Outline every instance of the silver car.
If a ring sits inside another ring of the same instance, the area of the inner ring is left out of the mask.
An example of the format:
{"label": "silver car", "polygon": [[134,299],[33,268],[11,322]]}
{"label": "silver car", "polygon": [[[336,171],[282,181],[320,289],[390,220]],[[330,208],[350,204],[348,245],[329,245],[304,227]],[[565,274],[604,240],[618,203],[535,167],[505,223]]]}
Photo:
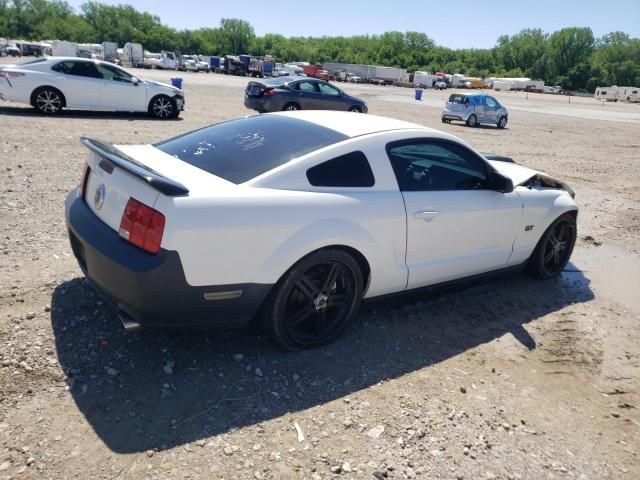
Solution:
{"label": "silver car", "polygon": [[473,93],[469,94],[457,93],[451,94],[441,113],[441,118],[443,123],[450,123],[454,120],[465,122],[469,127],[475,127],[482,123],[489,124],[495,124],[498,128],[503,129],[506,127],[508,120],[508,112],[506,108],[497,101],[494,97],[481,93]]}

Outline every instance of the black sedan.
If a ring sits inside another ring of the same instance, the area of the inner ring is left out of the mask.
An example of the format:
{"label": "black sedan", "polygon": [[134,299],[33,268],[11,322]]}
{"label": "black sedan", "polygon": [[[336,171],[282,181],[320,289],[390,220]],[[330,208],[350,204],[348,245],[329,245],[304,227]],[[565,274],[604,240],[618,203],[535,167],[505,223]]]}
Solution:
{"label": "black sedan", "polygon": [[336,110],[367,113],[368,109],[366,103],[361,99],[350,96],[333,85],[325,81],[308,77],[279,77],[271,79],[250,81],[246,87],[244,104],[248,108],[262,112],[272,112],[286,110],[290,111],[299,110]]}

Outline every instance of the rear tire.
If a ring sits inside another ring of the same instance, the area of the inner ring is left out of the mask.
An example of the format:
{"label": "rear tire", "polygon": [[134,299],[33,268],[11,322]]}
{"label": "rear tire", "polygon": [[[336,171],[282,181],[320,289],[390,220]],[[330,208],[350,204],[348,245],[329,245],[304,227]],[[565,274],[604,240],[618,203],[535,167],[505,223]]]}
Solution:
{"label": "rear tire", "polygon": [[356,314],[361,301],[363,289],[363,276],[357,261],[345,251],[337,249],[326,249],[312,253],[295,264],[278,282],[269,296],[262,309],[263,325],[274,341],[286,350],[293,351],[316,348],[333,342],[343,331]]}
{"label": "rear tire", "polygon": [[284,105],[282,110],[285,111],[294,111],[301,110],[300,106],[297,103],[291,102]]}
{"label": "rear tire", "polygon": [[33,92],[32,97],[32,104],[40,113],[47,115],[54,115],[60,112],[65,105],[65,99],[62,93],[58,90],[52,87],[42,87]]}
{"label": "rear tire", "polygon": [[467,126],[474,128],[475,127],[479,124],[477,122],[477,118],[474,113],[473,115],[470,115],[466,122]]}
{"label": "rear tire", "polygon": [[174,119],[178,117],[179,113],[175,100],[165,95],[159,95],[150,100],[148,112],[151,116],[157,119],[163,120]]}
{"label": "rear tire", "polygon": [[549,279],[557,276],[562,272],[569,260],[575,244],[577,234],[576,219],[571,213],[565,213],[556,219],[543,234],[528,262],[527,269],[534,277],[541,279]]}

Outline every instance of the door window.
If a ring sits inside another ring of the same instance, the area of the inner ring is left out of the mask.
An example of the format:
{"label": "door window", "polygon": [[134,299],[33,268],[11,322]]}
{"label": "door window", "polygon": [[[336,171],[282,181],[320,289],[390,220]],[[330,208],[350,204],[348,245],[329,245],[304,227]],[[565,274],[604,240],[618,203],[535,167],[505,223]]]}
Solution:
{"label": "door window", "polygon": [[491,108],[496,109],[497,109],[501,106],[499,104],[496,100],[491,97],[486,97],[486,105]]}
{"label": "door window", "polygon": [[81,62],[76,61],[70,62],[71,66],[69,72],[70,75],[86,77],[93,78],[97,78],[99,79],[103,77],[98,71],[94,63],[92,62]]}
{"label": "door window", "polygon": [[101,76],[104,80],[121,82],[128,83],[133,83],[132,79],[133,77],[123,70],[113,67],[107,65],[97,64],[96,67]]}
{"label": "door window", "polygon": [[313,82],[303,81],[296,84],[295,84],[294,88],[299,91],[304,92],[317,93],[317,91],[316,84]]}
{"label": "door window", "polygon": [[328,84],[324,83],[317,84],[321,93],[326,95],[335,96],[340,96],[340,91],[334,87]]}
{"label": "door window", "polygon": [[487,172],[483,161],[465,147],[446,141],[422,141],[418,142],[407,142],[392,144],[386,148],[401,191],[432,191],[455,190],[470,190],[485,189],[487,185]]}

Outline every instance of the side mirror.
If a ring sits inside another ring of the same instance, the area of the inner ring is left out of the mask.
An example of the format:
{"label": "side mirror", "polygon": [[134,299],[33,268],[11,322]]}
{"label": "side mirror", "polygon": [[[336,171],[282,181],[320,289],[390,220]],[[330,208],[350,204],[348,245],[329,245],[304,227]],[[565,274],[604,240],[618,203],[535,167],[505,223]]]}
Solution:
{"label": "side mirror", "polygon": [[503,193],[508,193],[513,192],[514,188],[512,180],[504,176],[497,172],[493,171],[489,173],[489,189]]}
{"label": "side mirror", "polygon": [[139,79],[135,77],[132,77],[132,82],[134,86],[138,86],[139,84]]}

